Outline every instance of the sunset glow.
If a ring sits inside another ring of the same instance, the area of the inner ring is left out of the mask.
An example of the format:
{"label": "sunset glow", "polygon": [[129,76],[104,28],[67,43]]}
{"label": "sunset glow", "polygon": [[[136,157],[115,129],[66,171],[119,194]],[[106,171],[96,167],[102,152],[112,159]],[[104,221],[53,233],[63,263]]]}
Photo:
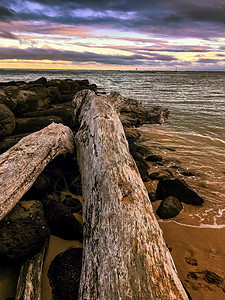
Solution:
{"label": "sunset glow", "polygon": [[225,5],[220,0],[198,1],[175,0],[169,1],[132,1],[93,1],[54,0],[6,1],[0,0],[0,68],[70,69],[127,69],[152,70],[172,70],[176,69],[183,70],[225,70],[225,34],[224,25]]}

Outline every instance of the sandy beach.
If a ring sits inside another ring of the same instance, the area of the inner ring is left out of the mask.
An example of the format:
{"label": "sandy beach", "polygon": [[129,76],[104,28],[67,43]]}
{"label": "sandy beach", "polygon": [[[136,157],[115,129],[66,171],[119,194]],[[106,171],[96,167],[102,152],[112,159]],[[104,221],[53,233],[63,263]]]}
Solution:
{"label": "sandy beach", "polygon": [[[209,300],[218,299],[225,299],[224,286],[224,282],[223,284],[225,274],[224,270],[225,260],[224,246],[225,240],[225,228],[221,229],[199,228],[188,227],[176,224],[172,221],[168,221],[166,222],[159,222],[160,226],[163,230],[164,238],[169,248],[171,248],[171,254],[173,258],[180,278],[190,294],[193,300],[200,300],[205,299]],[[214,272],[210,274],[205,271]],[[220,276],[217,279],[216,275]]]}

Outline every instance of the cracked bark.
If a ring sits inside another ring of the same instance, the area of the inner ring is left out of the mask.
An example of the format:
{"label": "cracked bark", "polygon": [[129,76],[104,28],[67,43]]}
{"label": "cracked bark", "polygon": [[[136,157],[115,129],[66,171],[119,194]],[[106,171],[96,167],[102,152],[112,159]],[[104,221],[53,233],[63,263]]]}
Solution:
{"label": "cracked bark", "polygon": [[41,285],[42,271],[45,253],[48,245],[48,241],[46,241],[44,245],[38,253],[34,255],[26,261],[23,264],[21,268],[19,277],[17,285],[17,289],[16,293],[15,300],[41,300]]}
{"label": "cracked bark", "polygon": [[6,216],[29,189],[48,163],[54,159],[57,156],[61,154],[72,153],[74,150],[74,135],[70,128],[63,125],[53,123],[41,130],[27,136],[20,140],[19,142],[4,153],[0,155],[0,220]]}
{"label": "cracked bark", "polygon": [[117,114],[106,98],[96,96],[94,92],[85,90],[78,93],[73,100],[73,104],[75,111],[75,119],[80,128],[75,137],[78,161],[82,177],[83,195],[84,199],[83,210],[84,227],[83,250],[83,259],[79,295],[79,299],[111,299],[145,299],[188,299],[178,275],[171,256],[164,241],[161,230],[156,219],[145,187],[141,179],[135,163],[129,152],[127,142],[122,125]]}

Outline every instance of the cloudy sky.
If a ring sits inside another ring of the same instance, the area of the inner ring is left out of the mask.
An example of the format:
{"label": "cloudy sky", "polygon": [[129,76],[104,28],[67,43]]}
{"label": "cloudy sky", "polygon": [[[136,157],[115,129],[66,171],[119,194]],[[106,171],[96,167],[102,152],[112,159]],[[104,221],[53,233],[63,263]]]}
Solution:
{"label": "cloudy sky", "polygon": [[0,68],[84,69],[121,69],[156,70],[225,70],[225,0],[114,0],[0,0]]}

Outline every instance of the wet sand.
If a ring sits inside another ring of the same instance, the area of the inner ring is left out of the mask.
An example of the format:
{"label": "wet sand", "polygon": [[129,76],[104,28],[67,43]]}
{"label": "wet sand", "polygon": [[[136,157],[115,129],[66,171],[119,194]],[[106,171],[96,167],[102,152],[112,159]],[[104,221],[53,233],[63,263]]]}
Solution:
{"label": "wet sand", "polygon": [[[220,283],[220,277],[224,280],[225,278],[225,272],[224,268],[225,264],[225,253],[224,249],[225,241],[225,228],[221,229],[199,228],[186,227],[169,221],[170,222],[159,222],[160,226],[163,231],[164,238],[169,248],[171,248],[171,254],[173,258],[180,278],[186,288],[190,294],[193,300],[220,300],[225,299],[225,281]],[[215,276],[213,273],[207,277],[208,272],[194,274],[190,274],[190,272],[201,272],[207,270],[214,273],[219,276],[219,277],[215,277],[216,284],[210,276]]]}
{"label": "wet sand", "polygon": [[[167,221],[160,220],[156,215],[164,237],[175,263],[179,277],[190,294],[193,300],[221,300],[225,299],[225,216],[224,197],[225,193],[224,184],[225,177],[223,172],[225,164],[223,153],[224,149],[217,141],[202,143],[202,137],[187,137],[182,132],[175,134],[169,131],[163,127],[156,125],[152,127],[143,126],[140,130],[143,135],[143,144],[149,147],[153,154],[157,154],[162,156],[164,161],[170,159],[170,163],[162,166],[151,164],[150,169],[150,173],[159,171],[168,167],[173,173],[175,177],[185,180],[189,185],[192,188],[204,198],[205,202],[202,206],[195,206],[183,204],[183,209],[180,214],[176,217]],[[146,184],[148,191],[156,190],[157,181],[151,181]],[[182,170],[187,170],[193,172],[195,176],[186,177],[181,175]],[[155,212],[161,201],[157,201],[152,203]],[[216,142],[218,145],[214,152],[210,152],[213,148]],[[210,153],[216,154],[210,158]]]}
{"label": "wet sand", "polygon": [[[204,205],[200,207],[185,205],[180,215],[168,221],[159,220],[159,224],[163,232],[164,237],[175,263],[180,278],[193,300],[225,300],[225,252],[224,248],[225,242],[225,232],[223,208],[215,221],[213,209],[222,203],[206,201]],[[52,295],[47,273],[50,264],[57,254],[73,247],[79,248],[83,245],[78,241],[72,241],[64,240],[55,236],[51,236],[49,243],[49,248],[46,255],[43,268],[42,287],[42,300],[48,300],[52,299]],[[12,265],[10,266],[3,263],[0,266],[0,300],[4,300],[9,297],[13,297],[15,293],[17,276],[19,271],[19,266]],[[197,180],[192,178],[186,180],[191,187],[194,182],[196,188],[201,187],[202,176],[198,176]],[[163,149],[161,154],[166,157],[169,153],[171,158],[176,157],[178,151],[174,151]],[[156,188],[157,181],[152,181],[147,184],[149,189]],[[67,193],[79,198],[82,203],[82,197],[76,196],[72,194],[68,191],[64,190],[61,195],[62,200]],[[155,211],[159,205],[160,201],[152,202]],[[185,158],[183,161],[181,155],[179,158],[184,167],[186,166]],[[79,221],[82,222],[82,218],[80,214],[75,214]],[[160,145],[156,144],[154,149],[160,151]],[[150,144],[153,145],[153,141],[143,143],[146,145]],[[156,171],[158,167],[151,168],[151,172]],[[199,227],[205,223],[205,227]],[[191,170],[195,171],[193,167]]]}

